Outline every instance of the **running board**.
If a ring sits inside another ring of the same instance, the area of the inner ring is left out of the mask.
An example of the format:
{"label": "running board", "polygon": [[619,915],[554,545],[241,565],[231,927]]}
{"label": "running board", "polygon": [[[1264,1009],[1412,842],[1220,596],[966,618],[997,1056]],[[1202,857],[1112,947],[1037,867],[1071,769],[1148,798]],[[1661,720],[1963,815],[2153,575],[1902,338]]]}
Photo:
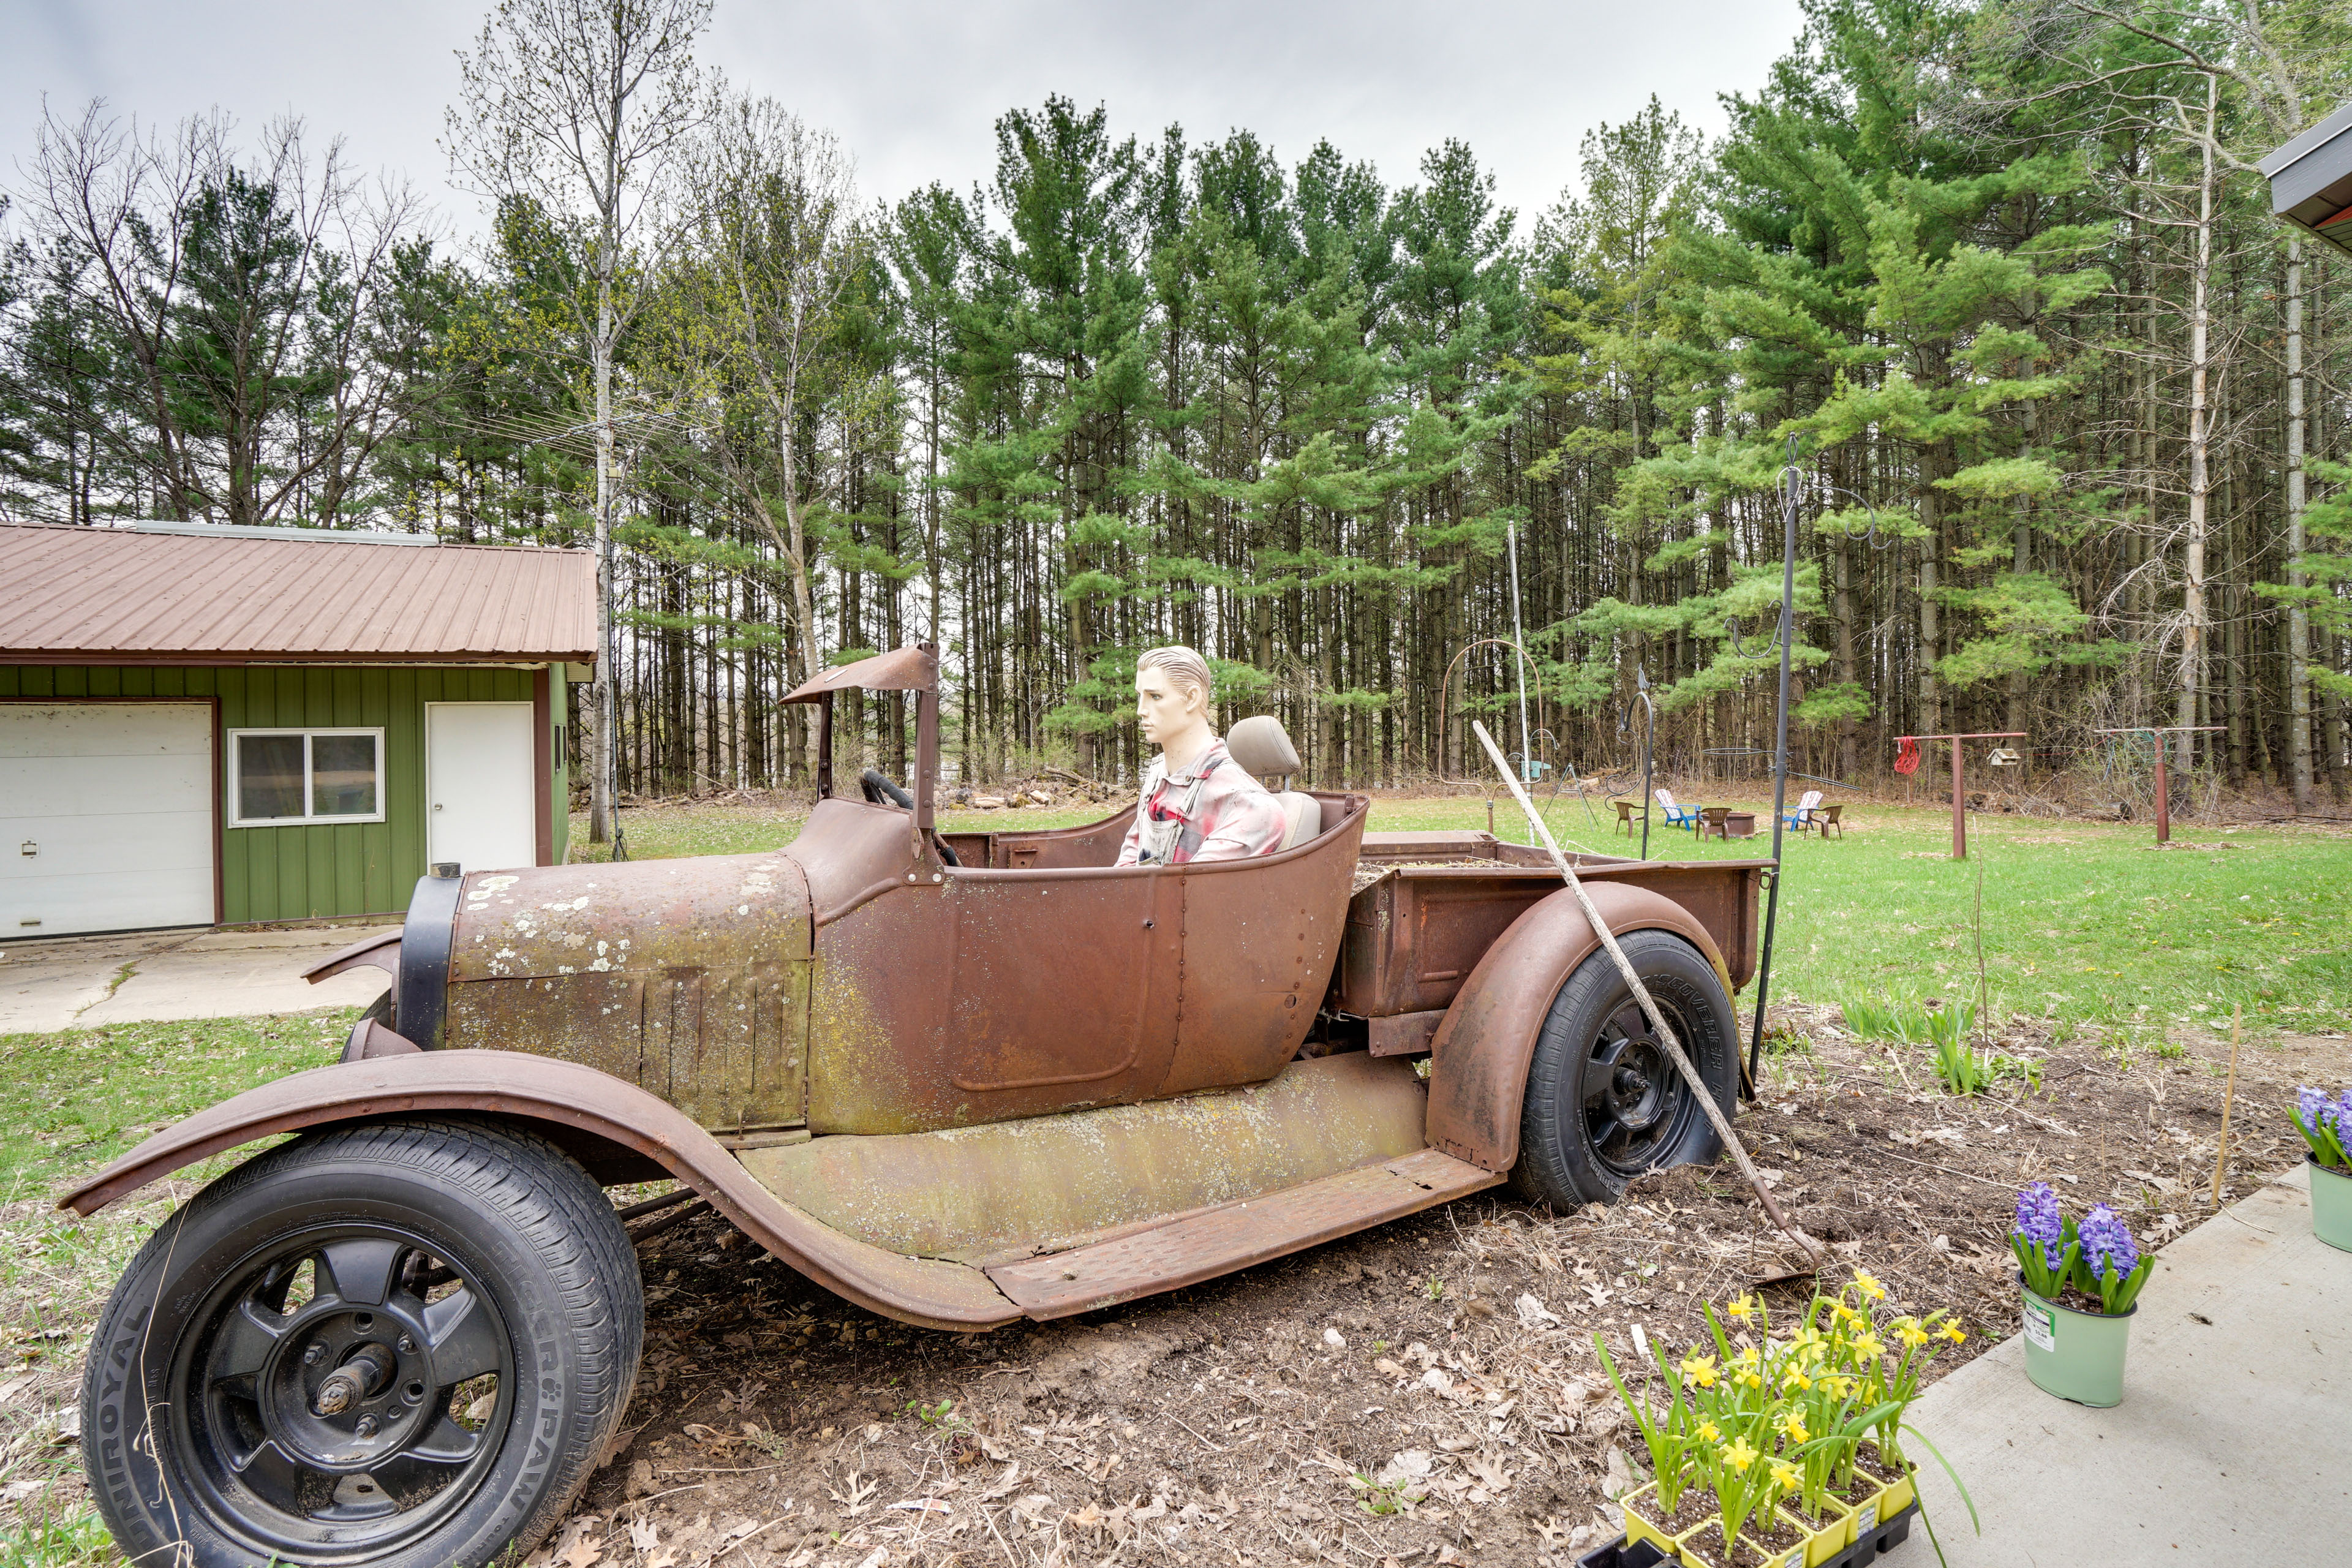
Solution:
{"label": "running board", "polygon": [[1415,1213],[1501,1183],[1506,1177],[1433,1150],[1424,1150],[1272,1194],[1195,1214],[1111,1240],[984,1269],[989,1279],[1031,1319],[1043,1321],[1070,1316],[1209,1279]]}

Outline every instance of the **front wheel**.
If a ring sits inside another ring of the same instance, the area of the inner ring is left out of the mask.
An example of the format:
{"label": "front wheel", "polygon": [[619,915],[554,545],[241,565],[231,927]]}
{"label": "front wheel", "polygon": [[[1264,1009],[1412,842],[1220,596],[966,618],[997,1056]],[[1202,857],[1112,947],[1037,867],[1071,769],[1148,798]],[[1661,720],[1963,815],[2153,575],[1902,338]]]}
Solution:
{"label": "front wheel", "polygon": [[157,1230],[119,1282],[91,1344],[82,1392],[84,1456],[100,1511],[130,1560],[221,1568],[263,1563],[438,1568],[519,1557],[555,1525],[598,1461],[626,1408],[643,1338],[643,1291],[627,1233],[594,1183],[562,1152],[530,1133],[466,1121],[374,1123],[305,1138],[260,1155],[210,1185]]}
{"label": "front wheel", "polygon": [[[1530,1062],[1515,1184],[1527,1194],[1565,1211],[1590,1203],[1613,1203],[1632,1178],[1648,1170],[1715,1160],[1722,1148],[1689,1084],[1675,1068],[1612,959],[1605,950],[1593,952],[1570,973],[1554,998]],[[1621,938],[1621,946],[1725,1115],[1732,1114],[1738,1080],[1737,1025],[1731,1004],[1712,965],[1692,945],[1667,932],[1645,930]]]}

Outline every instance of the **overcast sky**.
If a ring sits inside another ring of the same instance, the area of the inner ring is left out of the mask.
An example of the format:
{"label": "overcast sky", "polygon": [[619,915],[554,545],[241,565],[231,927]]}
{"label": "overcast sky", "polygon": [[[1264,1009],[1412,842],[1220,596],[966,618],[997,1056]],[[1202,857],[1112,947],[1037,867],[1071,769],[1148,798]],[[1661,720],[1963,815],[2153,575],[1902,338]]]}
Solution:
{"label": "overcast sky", "polygon": [[[721,0],[701,55],[740,87],[773,95],[810,121],[839,132],[857,158],[865,194],[892,199],[933,178],[964,188],[992,174],[994,117],[1056,92],[1108,107],[1117,131],[1150,136],[1174,121],[1198,143],[1246,125],[1292,165],[1323,135],[1350,158],[1370,158],[1391,185],[1412,180],[1421,153],[1451,136],[1467,140],[1527,226],[1575,179],[1578,142],[1594,123],[1625,120],[1652,95],[1712,135],[1723,129],[1717,92],[1756,90],[1801,26],[1797,0],[1197,0],[1191,5],[1051,0]],[[448,185],[436,138],[457,80],[452,52],[478,34],[488,0],[0,0],[0,183],[29,157],[44,94],[62,118],[98,96],[123,113],[166,122],[217,105],[248,127],[291,110],[318,132],[340,133],[361,165],[405,171],[460,232],[475,227],[478,204]]]}

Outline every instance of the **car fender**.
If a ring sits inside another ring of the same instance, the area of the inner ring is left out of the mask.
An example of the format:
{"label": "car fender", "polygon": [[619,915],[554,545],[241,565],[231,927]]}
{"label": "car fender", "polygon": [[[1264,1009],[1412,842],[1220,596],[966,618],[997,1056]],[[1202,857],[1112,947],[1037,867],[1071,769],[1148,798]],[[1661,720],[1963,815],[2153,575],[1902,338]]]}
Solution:
{"label": "car fender", "polygon": [[[1426,1137],[1432,1148],[1489,1171],[1507,1172],[1517,1163],[1527,1078],[1537,1040],[1559,987],[1578,965],[1602,944],[1571,890],[1564,888],[1528,908],[1483,954],[1449,1008],[1433,1040]],[[1615,883],[1591,882],[1584,888],[1611,931],[1620,936],[1641,930],[1664,930],[1686,941],[1709,961],[1729,996],[1734,992],[1723,956],[1702,924],[1674,900],[1654,890]]]}
{"label": "car fender", "polygon": [[664,1172],[694,1189],[735,1225],[814,1281],[876,1312],[921,1326],[967,1332],[1018,1321],[1023,1313],[978,1270],[953,1263],[904,1257],[843,1235],[763,1188],[714,1137],[666,1101],[624,1080],[579,1063],[498,1050],[417,1051],[412,1048],[296,1073],[222,1101],[159,1132],[59,1199],[59,1206],[87,1216],[150,1183],[198,1161],[264,1137],[368,1121],[449,1113],[495,1117],[527,1125],[569,1151],[603,1181],[653,1179]]}

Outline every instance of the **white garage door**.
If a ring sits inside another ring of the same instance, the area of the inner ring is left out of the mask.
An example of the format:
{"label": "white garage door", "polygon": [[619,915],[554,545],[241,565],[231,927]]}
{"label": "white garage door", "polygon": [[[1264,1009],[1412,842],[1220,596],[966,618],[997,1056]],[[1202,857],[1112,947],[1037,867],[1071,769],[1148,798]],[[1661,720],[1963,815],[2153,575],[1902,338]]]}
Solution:
{"label": "white garage door", "polygon": [[208,703],[106,702],[49,704],[0,703],[0,939],[210,923],[214,920],[212,713]]}

